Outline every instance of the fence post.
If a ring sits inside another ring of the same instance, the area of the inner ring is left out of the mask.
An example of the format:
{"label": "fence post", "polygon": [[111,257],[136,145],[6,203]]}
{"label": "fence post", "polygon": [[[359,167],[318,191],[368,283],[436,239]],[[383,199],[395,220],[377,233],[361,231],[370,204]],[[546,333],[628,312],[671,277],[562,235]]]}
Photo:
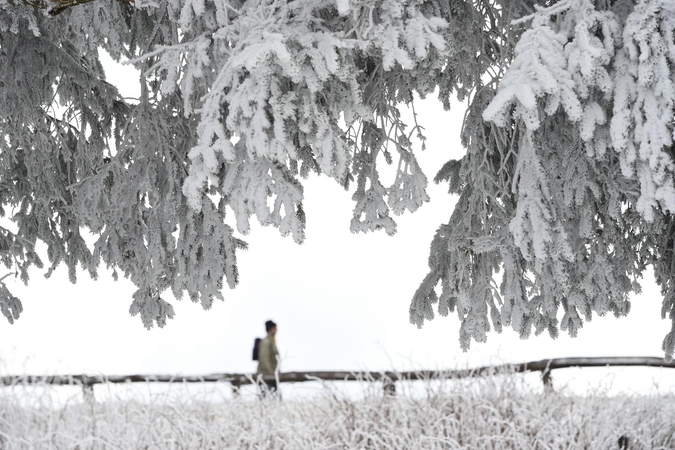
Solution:
{"label": "fence post", "polygon": [[553,385],[552,380],[551,371],[547,366],[546,368],[542,370],[542,381],[544,385],[544,391],[547,393],[553,392]]}
{"label": "fence post", "polygon": [[384,395],[387,396],[395,396],[396,394],[396,388],[395,381],[387,377],[386,376],[383,380],[383,385]]}
{"label": "fence post", "polygon": [[233,381],[230,382],[231,386],[232,392],[233,397],[238,398],[239,398],[241,393],[240,390],[240,386],[239,382],[233,380]]}
{"label": "fence post", "polygon": [[85,375],[82,379],[83,398],[85,403],[95,403],[94,388],[94,382],[89,381]]}

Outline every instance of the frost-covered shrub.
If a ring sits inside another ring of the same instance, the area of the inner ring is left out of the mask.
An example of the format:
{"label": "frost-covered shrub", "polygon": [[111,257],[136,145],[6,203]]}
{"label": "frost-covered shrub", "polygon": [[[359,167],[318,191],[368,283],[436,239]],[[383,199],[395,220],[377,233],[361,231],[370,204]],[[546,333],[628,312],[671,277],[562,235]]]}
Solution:
{"label": "frost-covered shrub", "polygon": [[277,402],[245,397],[218,401],[175,395],[156,395],[147,400],[113,398],[83,403],[80,396],[60,405],[52,402],[48,392],[28,400],[19,392],[0,396],[0,446],[5,450],[61,448],[95,449],[99,448],[188,449],[219,448],[254,449],[361,449],[365,448],[420,449],[616,449],[620,438],[626,438],[631,449],[672,449],[675,444],[675,426],[672,421],[675,405],[673,396],[606,396],[601,393],[585,396],[532,392],[520,376],[506,374],[493,379],[453,380],[426,380],[421,387],[398,381],[397,396],[382,395],[381,383],[365,385],[364,395],[358,399],[346,395],[327,384],[310,399]]}

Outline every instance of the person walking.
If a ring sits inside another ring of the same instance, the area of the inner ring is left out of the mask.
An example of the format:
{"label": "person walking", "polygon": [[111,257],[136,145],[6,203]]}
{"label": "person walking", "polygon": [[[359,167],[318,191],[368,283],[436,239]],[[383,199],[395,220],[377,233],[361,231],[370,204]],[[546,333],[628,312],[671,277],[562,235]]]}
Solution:
{"label": "person walking", "polygon": [[[277,331],[277,324],[270,319],[264,324],[268,335],[259,342],[258,365],[256,374],[266,376],[275,375],[278,367],[279,353],[276,345],[275,338]],[[264,384],[260,383],[261,395],[264,398],[268,393],[276,395],[278,391],[277,380],[273,380],[264,380]]]}

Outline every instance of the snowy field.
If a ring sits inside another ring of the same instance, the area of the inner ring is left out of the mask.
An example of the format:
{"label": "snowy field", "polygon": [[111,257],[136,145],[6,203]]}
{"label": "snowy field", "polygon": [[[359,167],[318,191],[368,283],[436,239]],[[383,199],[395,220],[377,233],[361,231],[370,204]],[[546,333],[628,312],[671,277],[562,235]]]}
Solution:
{"label": "snowy field", "polygon": [[3,450],[26,449],[391,449],[619,449],[621,442],[628,442],[628,449],[675,449],[675,398],[674,394],[615,395],[601,388],[581,395],[562,387],[549,394],[522,375],[501,375],[496,377],[468,380],[431,380],[420,382],[397,382],[396,396],[384,396],[381,383],[303,383],[309,396],[288,395],[292,390],[284,386],[284,401],[258,400],[252,386],[243,389],[240,396],[232,397],[227,384],[174,385],[169,389],[158,389],[156,385],[96,386],[95,401],[84,401],[81,389],[44,386],[36,388],[17,386],[0,388],[0,446]]}

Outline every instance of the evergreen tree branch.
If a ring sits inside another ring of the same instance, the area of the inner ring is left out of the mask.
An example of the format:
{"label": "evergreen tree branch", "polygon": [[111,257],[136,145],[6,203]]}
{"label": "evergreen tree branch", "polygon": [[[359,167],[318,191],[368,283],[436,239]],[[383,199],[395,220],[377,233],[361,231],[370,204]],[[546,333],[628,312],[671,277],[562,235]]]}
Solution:
{"label": "evergreen tree branch", "polygon": [[[304,239],[303,178],[311,171],[329,176],[354,194],[353,231],[396,230],[395,214],[414,210],[427,200],[427,179],[416,160],[418,123],[405,123],[400,106],[434,93],[448,110],[453,96],[470,100],[460,136],[467,155],[442,167],[435,181],[445,181],[460,200],[433,240],[428,274],[411,303],[410,318],[418,326],[438,313],[458,312],[462,348],[508,325],[523,337],[548,331],[554,338],[561,329],[574,336],[593,315],[626,315],[642,274],[651,264],[664,295],[663,316],[675,320],[673,221],[675,202],[673,125],[675,42],[675,8],[672,1],[514,0],[281,0],[163,1],[149,9],[126,7],[135,0],[0,0],[0,208],[12,206],[16,237],[4,236],[0,260],[27,281],[27,267],[40,264],[32,249],[38,239],[47,243],[50,270],[64,262],[73,281],[78,264],[94,275],[100,262],[129,278],[138,288],[131,311],[140,316],[145,326],[164,325],[174,312],[163,293],[169,290],[209,308],[226,281],[231,288],[237,284],[236,251],[243,246],[233,232],[248,233],[252,217],[301,243]],[[104,82],[98,55],[101,49],[140,68],[141,94],[138,103],[121,101],[115,88]],[[0,288],[0,312],[13,322],[21,311],[19,301]],[[99,236],[92,250],[80,236],[84,226]],[[382,164],[395,165],[393,185],[380,176]],[[671,357],[675,349],[675,330],[664,341],[665,355]],[[87,7],[59,14],[85,2]],[[500,287],[492,278],[502,272]]]}
{"label": "evergreen tree branch", "polygon": [[[37,10],[47,10],[50,16],[56,16],[60,14],[71,7],[90,3],[97,0],[20,0],[25,4]],[[121,3],[127,5],[133,4],[135,0],[115,0]],[[10,0],[11,3],[16,0]]]}

